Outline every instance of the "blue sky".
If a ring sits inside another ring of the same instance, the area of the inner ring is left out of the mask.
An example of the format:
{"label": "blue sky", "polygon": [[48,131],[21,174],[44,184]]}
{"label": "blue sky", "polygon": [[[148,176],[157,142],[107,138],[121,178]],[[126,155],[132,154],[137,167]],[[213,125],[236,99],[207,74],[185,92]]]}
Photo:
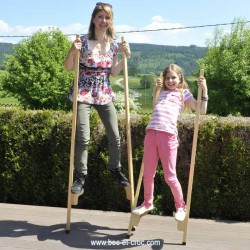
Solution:
{"label": "blue sky", "polygon": [[[108,3],[112,4],[114,13],[114,23],[117,32],[161,29],[178,28],[194,26],[220,24],[233,22],[236,17],[250,22],[250,1],[248,0],[191,0],[179,0],[175,1],[161,0],[109,0]],[[86,33],[88,29],[91,14],[97,1],[89,0],[1,0],[0,9],[0,42],[8,42],[15,43],[23,38],[5,37],[1,36],[22,36],[31,35],[39,29],[45,30],[49,27],[58,27],[65,34],[79,34]],[[193,44],[199,46],[205,46],[206,40],[213,38],[214,27],[209,27],[205,28],[185,29],[166,31],[142,32],[119,34],[118,40],[123,34],[128,42],[137,43],[146,43],[167,45],[188,46]],[[226,32],[230,30],[231,25],[220,26]]]}

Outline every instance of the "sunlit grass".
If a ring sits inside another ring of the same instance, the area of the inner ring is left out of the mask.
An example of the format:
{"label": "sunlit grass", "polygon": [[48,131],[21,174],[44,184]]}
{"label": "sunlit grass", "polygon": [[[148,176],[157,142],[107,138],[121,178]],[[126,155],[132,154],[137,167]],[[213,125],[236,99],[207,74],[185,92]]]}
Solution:
{"label": "sunlit grass", "polygon": [[[0,90],[0,104],[9,105],[17,105],[19,104],[18,100],[14,97],[6,96],[6,94],[2,91]],[[1,90],[1,80],[4,74],[6,74],[6,72],[2,70],[0,70],[0,88]]]}
{"label": "sunlit grass", "polygon": [[[142,96],[138,97],[138,101],[141,105],[141,108],[140,113],[151,113],[152,111],[152,104],[153,84],[155,83],[152,83],[152,85],[150,89],[146,89],[141,87],[140,84],[140,78],[138,77],[129,77],[128,80],[129,89],[131,89],[138,92],[138,93]],[[119,79],[123,79],[123,76],[121,75],[115,77],[111,77],[111,82],[112,88],[115,92],[119,91],[123,91],[123,87],[122,89],[121,87],[116,85],[115,82],[116,81]],[[121,84],[124,84],[124,80],[120,81]]]}

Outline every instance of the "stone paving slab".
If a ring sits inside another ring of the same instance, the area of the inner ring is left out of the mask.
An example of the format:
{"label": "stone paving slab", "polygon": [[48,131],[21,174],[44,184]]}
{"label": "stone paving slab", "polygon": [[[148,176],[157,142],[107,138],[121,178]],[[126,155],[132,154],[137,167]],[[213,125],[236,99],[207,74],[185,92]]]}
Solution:
{"label": "stone paving slab", "polygon": [[98,211],[72,208],[71,215],[70,234],[65,234],[67,209],[65,208],[21,205],[0,203],[0,250],[37,250],[91,249],[153,249],[212,250],[250,250],[250,223],[223,221],[219,221],[196,219],[189,218],[187,245],[182,245],[183,232],[177,231],[177,224],[173,217],[150,215],[144,216],[136,230],[128,240],[126,239],[129,221],[130,217],[130,213]]}

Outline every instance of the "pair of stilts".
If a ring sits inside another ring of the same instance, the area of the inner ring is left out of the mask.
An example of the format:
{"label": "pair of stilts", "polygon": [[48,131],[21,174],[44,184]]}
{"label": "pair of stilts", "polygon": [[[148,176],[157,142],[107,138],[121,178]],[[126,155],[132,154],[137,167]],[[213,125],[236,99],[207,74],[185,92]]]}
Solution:
{"label": "pair of stilts", "polygon": [[[125,100],[126,120],[126,129],[127,145],[128,157],[129,179],[130,185],[125,188],[127,198],[130,202],[131,212],[137,205],[139,195],[143,176],[144,166],[142,162],[138,180],[137,185],[135,197],[134,194],[133,165],[132,152],[131,131],[130,129],[131,121],[130,123],[129,100],[128,80],[127,57],[124,51],[122,55],[123,65],[124,87]],[[75,145],[75,140],[77,108],[78,79],[79,71],[79,58],[80,52],[78,51],[74,59],[75,63],[74,91],[73,105],[72,126],[71,139],[70,162],[69,176],[68,195],[67,216],[66,233],[70,233],[71,205],[77,205],[79,196],[82,195],[83,191],[79,194],[71,194],[71,187],[73,183],[74,157]],[[195,121],[194,126],[194,130],[192,150],[190,168],[189,177],[187,198],[186,207],[186,215],[185,220],[181,222],[179,220],[177,223],[177,230],[183,232],[183,237],[182,244],[186,246],[187,237],[188,225],[190,210],[191,200],[193,181],[195,162],[197,143],[199,123],[199,119],[202,89],[198,86],[197,107]],[[127,239],[131,237],[131,232],[134,231],[139,224],[142,217],[146,215],[148,212],[141,215],[138,215],[131,213],[128,230],[127,235]],[[157,101],[159,94],[159,87],[154,93],[153,104]],[[200,71],[200,76],[204,76],[204,71],[202,68]],[[77,39],[81,36],[77,35],[76,37]],[[122,42],[124,41],[124,37],[122,37]]]}
{"label": "pair of stilts", "polygon": [[[200,115],[201,98],[202,90],[199,86],[198,88],[197,103],[197,107],[195,120],[194,127],[194,133],[193,138],[191,158],[190,167],[187,198],[186,209],[186,216],[184,221],[178,221],[177,224],[177,230],[183,232],[183,236],[182,245],[186,245],[187,238],[188,224],[190,211],[193,180],[195,163],[197,144],[199,124],[199,113]],[[142,217],[149,213],[147,212],[143,213],[145,214],[139,215],[138,215],[131,213],[129,225],[128,229],[127,238],[130,238],[131,234],[131,231],[134,231],[139,224]],[[131,212],[137,206],[138,198],[139,197],[142,180],[143,178],[144,166],[143,162],[142,162],[138,180],[137,185],[134,201],[132,204],[132,208]],[[153,99],[153,105],[155,105],[160,93],[160,89],[156,88],[154,92]],[[200,76],[204,76],[204,71],[202,68],[200,71]],[[128,78],[124,74],[124,79]],[[175,216],[175,212],[174,211],[173,216]]]}
{"label": "pair of stilts", "polygon": [[[79,72],[79,68],[80,50],[75,54],[74,61],[74,82],[73,103],[72,126],[71,137],[70,160],[69,176],[68,193],[67,214],[66,233],[70,233],[71,209],[72,205],[77,205],[79,196],[83,194],[83,190],[78,194],[72,194],[71,189],[73,182],[74,161],[75,145],[76,124],[77,120],[77,104],[78,86]],[[130,202],[132,207],[134,194],[133,173],[132,160],[132,156],[130,124],[129,104],[128,91],[127,62],[127,58],[125,53],[123,53],[124,77],[124,81],[125,83],[124,87],[125,93],[125,98],[126,120],[127,135],[128,153],[129,177],[130,185],[124,188],[126,193],[126,197]],[[80,35],[76,35],[76,39],[80,39]],[[125,40],[122,38],[122,42]]]}

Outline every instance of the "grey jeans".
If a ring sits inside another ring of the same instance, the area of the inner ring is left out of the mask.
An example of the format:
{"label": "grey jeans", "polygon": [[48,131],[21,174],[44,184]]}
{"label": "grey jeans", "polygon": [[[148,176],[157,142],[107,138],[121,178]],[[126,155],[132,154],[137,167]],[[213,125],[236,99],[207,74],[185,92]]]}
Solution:
{"label": "grey jeans", "polygon": [[92,106],[96,109],[104,125],[108,140],[108,144],[109,160],[108,165],[109,169],[115,169],[121,167],[120,162],[120,141],[116,111],[113,102],[103,105],[99,105],[82,103],[78,102],[77,115],[76,135],[75,148],[75,166],[76,174],[83,175],[87,175],[88,149],[90,138],[90,123],[89,119]]}

